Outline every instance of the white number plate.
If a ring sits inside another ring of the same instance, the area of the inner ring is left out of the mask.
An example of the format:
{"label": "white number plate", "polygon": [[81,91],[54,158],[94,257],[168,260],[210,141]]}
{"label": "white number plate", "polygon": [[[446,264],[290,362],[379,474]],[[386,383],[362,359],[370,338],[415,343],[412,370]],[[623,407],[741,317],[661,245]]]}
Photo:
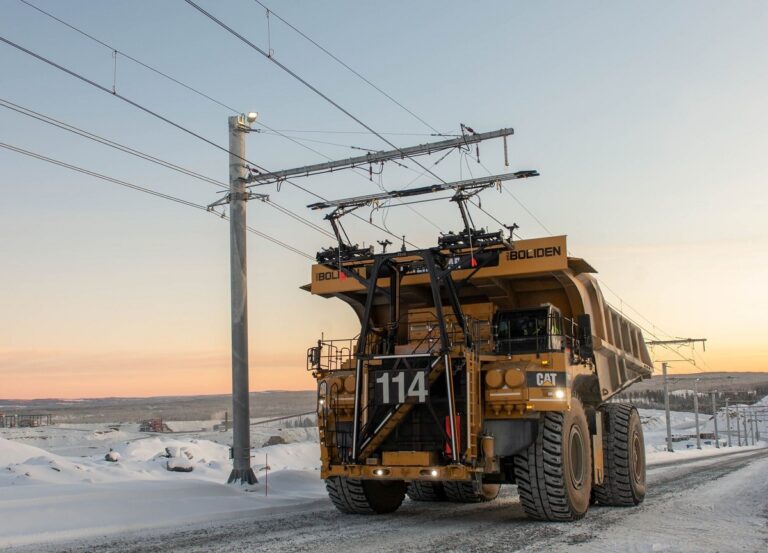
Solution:
{"label": "white number plate", "polygon": [[427,369],[411,369],[409,370],[390,370],[374,371],[375,395],[375,401],[380,404],[425,403],[428,395]]}

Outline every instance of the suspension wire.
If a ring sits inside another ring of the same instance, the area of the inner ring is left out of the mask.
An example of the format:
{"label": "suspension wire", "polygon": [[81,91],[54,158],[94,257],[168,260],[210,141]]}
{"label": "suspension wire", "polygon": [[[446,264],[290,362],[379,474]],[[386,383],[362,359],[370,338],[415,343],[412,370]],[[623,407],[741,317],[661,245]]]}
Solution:
{"label": "suspension wire", "polygon": [[[202,91],[135,57],[130,55],[110,44],[101,40],[81,29],[26,0],[18,0],[22,3],[100,45],[110,50],[114,56],[119,55],[188,90],[193,93],[218,105],[228,110],[234,114],[239,114],[240,111]],[[434,133],[398,132],[382,132],[378,134],[396,136],[420,136],[443,137],[456,137],[461,136],[456,134],[442,133],[433,129]],[[284,130],[280,132],[303,133],[344,134],[361,134],[369,135],[372,133],[365,131],[314,130]],[[288,24],[272,11],[267,10],[273,15]]]}
{"label": "suspension wire", "polygon": [[[96,142],[162,166],[224,189],[228,191],[229,185],[223,182],[188,169],[124,145],[61,121],[6,100],[0,97],[0,106],[37,120]],[[263,202],[271,207],[287,215],[330,238],[334,238],[334,235],[318,225],[270,199]]]}
{"label": "suspension wire", "polygon": [[[339,147],[350,149],[358,150],[371,153],[378,150],[374,148],[366,148],[353,145],[343,144],[338,143],[334,142],[312,139],[301,137],[291,137],[298,141],[315,143],[334,146]],[[289,135],[283,133],[279,133],[272,131],[261,131],[265,134],[275,135],[288,137]]]}
{"label": "suspension wire", "polygon": [[198,95],[236,114],[241,112],[232,107],[193,87],[146,63],[103,41],[80,29],[58,17],[48,12],[26,0],[19,0],[19,1],[80,34],[133,62],[173,82]]}
{"label": "suspension wire", "polygon": [[4,99],[0,98],[0,106],[37,120],[96,142],[157,164],[182,173],[197,179],[218,186],[229,188],[225,183],[164,160],[122,144],[103,137],[62,121],[35,111]]}
{"label": "suspension wire", "polygon": [[[1,41],[17,49],[78,79],[131,105],[192,136],[216,148],[229,154],[229,150],[193,131],[157,113],[118,93],[114,93],[109,89],[76,72],[66,68],[56,63],[51,60],[5,38],[0,36]],[[248,163],[251,163],[247,159],[241,158]]]}
{"label": "suspension wire", "polygon": [[259,0],[253,0],[258,4],[264,8],[283,23],[301,36],[349,71],[358,77],[385,97],[397,105],[402,109],[431,130],[439,136],[440,132],[422,118],[394,98],[357,71],[351,67],[327,49],[289,22],[276,13]]}
{"label": "suspension wire", "polygon": [[[110,90],[87,78],[21,46],[5,38],[0,36],[1,41],[82,81],[96,88],[124,101],[137,108],[186,133],[191,135],[220,150],[229,154],[229,150],[173,121],[119,94],[113,94]],[[327,199],[291,181],[285,181],[300,189],[323,201],[327,201]],[[241,159],[245,162],[266,172],[270,172],[267,169],[245,158],[238,156],[234,156]],[[400,240],[402,237],[395,234],[373,223],[368,223],[377,228]],[[352,214],[357,218],[363,221],[369,222],[365,219],[356,214]],[[415,244],[406,241],[410,246],[417,247]]]}
{"label": "suspension wire", "polygon": [[[354,115],[295,72],[286,66],[242,35],[222,21],[201,7],[192,0],[185,0],[185,2],[250,47],[262,55],[323,99],[330,104],[394,149],[403,152],[397,146],[388,139],[374,130],[360,119]],[[409,157],[415,163],[431,174],[443,183],[447,182],[428,169],[420,162],[412,156],[403,154],[404,157]]]}
{"label": "suspension wire", "polygon": [[[280,132],[289,133],[306,133],[329,134],[344,134],[365,135],[369,135],[372,133],[365,131],[352,131],[330,130],[314,130],[284,129],[280,129]],[[393,136],[433,137],[446,137],[457,138],[462,136],[460,134],[438,133],[426,133],[404,132],[379,132],[379,134]]]}
{"label": "suspension wire", "polygon": [[[208,208],[204,205],[193,202],[119,179],[99,173],[21,148],[8,144],[0,142],[0,147],[30,157],[115,184],[130,189],[144,193],[196,209],[202,211],[209,212]],[[246,227],[249,231],[287,250],[312,260],[316,258],[282,241],[251,227]],[[227,219],[229,217],[214,214],[222,218]]]}

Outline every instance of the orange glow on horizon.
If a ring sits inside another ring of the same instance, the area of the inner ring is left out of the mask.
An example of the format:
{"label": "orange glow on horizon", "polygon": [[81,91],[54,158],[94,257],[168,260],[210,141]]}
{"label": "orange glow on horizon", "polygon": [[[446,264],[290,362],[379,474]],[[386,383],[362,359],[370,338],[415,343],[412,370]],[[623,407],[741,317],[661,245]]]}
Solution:
{"label": "orange glow on horizon", "polygon": [[[72,399],[110,397],[141,397],[227,394],[231,392],[231,377],[228,353],[170,354],[140,356],[123,354],[78,355],[71,352],[17,351],[0,351],[0,399],[27,399],[50,398]],[[302,354],[299,360],[303,363],[279,364],[265,355],[263,364],[255,363],[252,357],[250,369],[250,391],[282,390],[289,391],[314,390],[314,381],[304,367]]]}
{"label": "orange glow on horizon", "polygon": [[[27,399],[50,398],[72,399],[110,397],[143,397],[230,394],[231,388],[229,356],[227,352],[170,353],[141,355],[124,353],[79,354],[75,352],[53,351],[22,351],[0,350],[0,399]],[[298,355],[264,354],[251,357],[250,391],[284,390],[289,391],[313,390],[315,385],[312,377],[305,369],[303,352]],[[768,372],[768,355],[763,351],[732,346],[728,348],[713,348],[704,355],[706,365],[700,363],[695,367],[682,361],[669,363],[669,374],[689,374],[713,372]],[[658,351],[654,355],[655,359],[675,358]],[[660,374],[660,363],[655,363],[655,374]]]}

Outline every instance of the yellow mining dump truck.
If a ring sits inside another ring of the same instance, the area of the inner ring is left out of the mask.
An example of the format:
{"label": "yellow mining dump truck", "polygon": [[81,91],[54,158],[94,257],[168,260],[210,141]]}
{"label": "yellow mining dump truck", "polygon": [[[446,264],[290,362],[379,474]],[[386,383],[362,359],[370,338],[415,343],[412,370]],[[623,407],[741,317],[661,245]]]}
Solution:
{"label": "yellow mining dump truck", "polygon": [[591,503],[629,507],[642,501],[645,494],[645,457],[643,435],[637,410],[629,404],[606,403],[613,395],[652,373],[652,364],[640,329],[605,302],[588,262],[568,255],[566,236],[512,241],[512,233],[476,231],[466,217],[465,200],[477,191],[468,185],[453,187],[466,224],[463,232],[442,235],[436,247],[378,253],[347,244],[338,228],[338,214],[350,211],[350,201],[315,204],[309,207],[336,207],[330,218],[340,245],[319,253],[306,289],[319,296],[345,301],[360,318],[359,336],[344,340],[320,340],[307,351],[307,366],[317,381],[318,415],[323,477],[331,500],[341,512],[365,514],[393,512],[407,496],[416,501],[484,502],[495,499],[502,484],[516,484],[525,514],[538,520],[569,521],[583,517]]}

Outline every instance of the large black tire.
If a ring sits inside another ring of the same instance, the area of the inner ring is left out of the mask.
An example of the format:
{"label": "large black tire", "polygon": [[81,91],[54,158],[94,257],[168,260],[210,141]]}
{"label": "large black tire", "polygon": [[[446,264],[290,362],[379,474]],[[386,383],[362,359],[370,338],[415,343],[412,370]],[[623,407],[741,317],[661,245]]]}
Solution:
{"label": "large black tire", "polygon": [[635,506],[643,501],[646,493],[646,465],[643,432],[641,422],[636,408],[630,404],[618,403],[604,404],[600,409],[604,420],[603,439],[604,477],[603,485],[594,486],[594,494],[599,504],[611,506]]}
{"label": "large black tire", "polygon": [[331,500],[338,510],[347,514],[383,514],[393,512],[399,508],[404,499],[406,491],[406,483],[402,481],[383,481],[364,480],[341,477],[332,477],[325,480],[326,489]]}
{"label": "large black tire", "polygon": [[590,433],[582,402],[573,397],[570,410],[565,412],[545,412],[540,420],[536,440],[521,453],[514,457],[514,473],[522,507],[529,518],[548,521],[574,521],[582,518],[589,508],[592,483],[592,463]]}
{"label": "large black tire", "polygon": [[444,490],[448,501],[462,503],[478,503],[492,501],[498,496],[501,484],[491,484],[483,483],[478,479],[474,479],[469,481],[447,481],[443,483]]}
{"label": "large black tire", "polygon": [[444,488],[442,482],[418,481],[413,481],[408,485],[407,494],[410,499],[416,501],[444,501],[448,499]]}

